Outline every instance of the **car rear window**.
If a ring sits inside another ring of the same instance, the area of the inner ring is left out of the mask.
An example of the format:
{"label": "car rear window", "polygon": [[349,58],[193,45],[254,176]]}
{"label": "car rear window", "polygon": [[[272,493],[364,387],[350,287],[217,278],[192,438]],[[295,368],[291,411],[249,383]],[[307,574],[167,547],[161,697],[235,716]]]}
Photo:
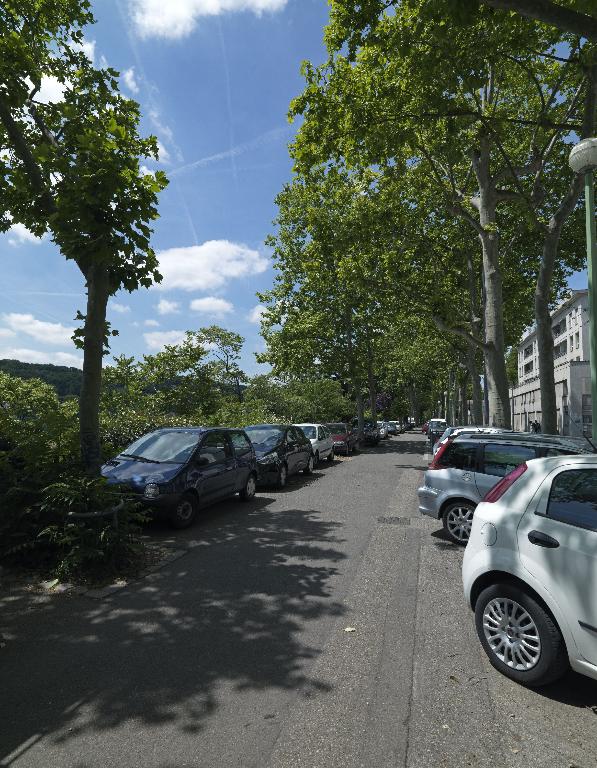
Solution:
{"label": "car rear window", "polygon": [[508,444],[496,444],[486,443],[484,451],[484,474],[500,477],[503,477],[524,462],[536,458],[537,454],[535,448],[527,446]]}
{"label": "car rear window", "polygon": [[576,526],[588,528],[597,528],[597,469],[582,469],[565,471],[557,475],[553,481],[546,514],[550,517]]}
{"label": "car rear window", "polygon": [[470,443],[461,443],[455,442],[448,445],[439,458],[437,465],[444,468],[453,468],[465,470],[475,470],[476,444]]}

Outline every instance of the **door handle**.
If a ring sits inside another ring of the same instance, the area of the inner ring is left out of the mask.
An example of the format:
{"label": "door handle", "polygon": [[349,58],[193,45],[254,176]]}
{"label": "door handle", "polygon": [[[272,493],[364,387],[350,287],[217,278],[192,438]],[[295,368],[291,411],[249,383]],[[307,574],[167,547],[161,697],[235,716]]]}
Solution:
{"label": "door handle", "polygon": [[559,541],[556,539],[542,532],[535,530],[529,532],[528,537],[529,541],[533,544],[547,548],[555,548],[559,547]]}

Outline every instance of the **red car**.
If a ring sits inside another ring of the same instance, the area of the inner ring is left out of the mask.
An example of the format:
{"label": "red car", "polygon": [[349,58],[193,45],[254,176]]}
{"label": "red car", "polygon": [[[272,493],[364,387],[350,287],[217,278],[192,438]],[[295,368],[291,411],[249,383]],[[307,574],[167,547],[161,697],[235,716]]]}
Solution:
{"label": "red car", "polygon": [[429,423],[427,420],[422,426],[421,431],[423,432],[421,433],[427,434],[428,432]]}
{"label": "red car", "polygon": [[332,434],[335,454],[343,454],[348,456],[356,446],[358,442],[358,429],[352,429],[350,425],[343,423],[327,423],[325,426],[329,429]]}

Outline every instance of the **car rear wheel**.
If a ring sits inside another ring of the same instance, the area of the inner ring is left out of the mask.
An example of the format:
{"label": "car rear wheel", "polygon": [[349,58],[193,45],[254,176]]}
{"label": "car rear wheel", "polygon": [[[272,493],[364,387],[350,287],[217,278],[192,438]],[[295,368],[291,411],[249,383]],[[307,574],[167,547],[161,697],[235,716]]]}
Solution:
{"label": "car rear wheel", "polygon": [[276,485],[280,490],[286,486],[288,478],[288,470],[286,464],[282,464],[279,469],[276,484]]}
{"label": "car rear wheel", "polygon": [[471,502],[463,501],[458,501],[450,504],[445,508],[442,517],[444,530],[451,541],[462,546],[466,545],[470,536],[472,522],[475,506]]}
{"label": "car rear wheel", "polygon": [[522,589],[513,584],[495,584],[485,589],[478,597],[475,608],[475,618],[477,633],[491,664],[504,675],[524,685],[533,686],[542,686],[553,682],[562,676],[569,668],[568,656],[561,632],[548,612],[533,598]]}
{"label": "car rear wheel", "polygon": [[303,470],[303,474],[305,475],[309,475],[313,472],[314,464],[314,460],[313,455],[310,455],[306,466]]}
{"label": "car rear wheel", "polygon": [[255,496],[256,492],[256,477],[252,472],[247,479],[245,486],[239,493],[240,499],[243,501],[248,501],[252,500]]}
{"label": "car rear wheel", "polygon": [[188,493],[184,493],[181,497],[175,508],[170,511],[169,518],[169,522],[172,527],[178,529],[183,529],[189,527],[194,521],[197,516],[199,509],[199,503],[197,498],[194,494]]}

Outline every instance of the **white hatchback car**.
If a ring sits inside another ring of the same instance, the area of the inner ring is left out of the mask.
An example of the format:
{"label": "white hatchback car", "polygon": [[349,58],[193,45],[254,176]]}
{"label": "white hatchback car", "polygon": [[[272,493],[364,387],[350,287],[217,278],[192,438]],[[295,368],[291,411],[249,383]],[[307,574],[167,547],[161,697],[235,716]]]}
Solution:
{"label": "white hatchback car", "polygon": [[525,685],[540,686],[557,680],[570,666],[578,672],[597,680],[597,454],[536,459],[520,465],[498,483],[476,508],[462,569],[465,596],[475,613],[476,628],[481,643],[493,666],[504,674]]}
{"label": "white hatchback car", "polygon": [[333,436],[329,429],[324,425],[320,424],[310,424],[305,423],[293,425],[300,427],[303,431],[306,437],[311,441],[315,466],[326,457],[329,462],[333,462],[335,457],[334,450]]}

